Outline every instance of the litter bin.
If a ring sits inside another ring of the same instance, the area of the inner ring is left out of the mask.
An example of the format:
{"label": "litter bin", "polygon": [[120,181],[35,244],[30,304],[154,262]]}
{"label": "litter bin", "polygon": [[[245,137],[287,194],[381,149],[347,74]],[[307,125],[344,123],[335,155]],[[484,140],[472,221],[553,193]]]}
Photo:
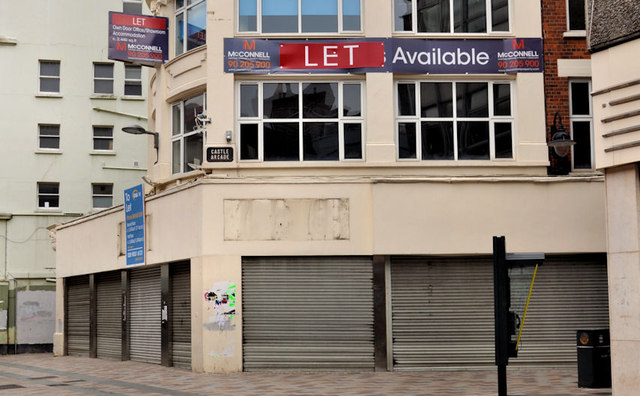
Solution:
{"label": "litter bin", "polygon": [[578,384],[579,387],[595,388],[604,388],[611,387],[611,369],[609,329],[599,329],[595,330],[577,330],[577,350]]}

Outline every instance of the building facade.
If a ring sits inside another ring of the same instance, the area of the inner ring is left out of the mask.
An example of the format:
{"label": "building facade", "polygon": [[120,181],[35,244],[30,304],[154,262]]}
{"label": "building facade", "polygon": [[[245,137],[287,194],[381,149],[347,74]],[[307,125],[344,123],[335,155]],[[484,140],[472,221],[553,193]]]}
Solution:
{"label": "building facade", "polygon": [[[490,63],[483,46],[498,44],[510,52],[546,37],[544,9],[538,1],[442,1],[427,5],[419,2],[378,0],[306,1],[239,0],[223,2],[150,1],[153,14],[168,17],[171,59],[151,75],[149,91],[149,129],[160,133],[159,160],[148,171],[146,190],[146,265],[127,267],[123,207],[118,207],[57,226],[57,323],[54,353],[138,360],[208,372],[271,370],[396,370],[493,365],[492,236],[506,235],[508,252],[544,252],[547,259],[539,270],[516,364],[575,364],[575,333],[577,329],[608,326],[604,220],[604,182],[593,169],[549,176],[545,79],[559,84],[555,69],[549,78],[538,66],[505,72],[468,68]],[[531,273],[512,271],[512,305],[521,304]],[[116,301],[118,309],[100,308],[105,301]],[[366,59],[358,58],[359,48],[371,48]]]}
{"label": "building facade", "polygon": [[55,328],[55,253],[52,248],[49,227],[122,203],[122,189],[138,181],[147,171],[147,141],[120,133],[120,127],[135,123],[146,123],[147,109],[146,103],[148,72],[137,66],[125,66],[107,59],[107,11],[127,11],[140,13],[148,7],[140,1],[4,2],[0,5],[0,108],[0,266],[0,353],[51,350]]}

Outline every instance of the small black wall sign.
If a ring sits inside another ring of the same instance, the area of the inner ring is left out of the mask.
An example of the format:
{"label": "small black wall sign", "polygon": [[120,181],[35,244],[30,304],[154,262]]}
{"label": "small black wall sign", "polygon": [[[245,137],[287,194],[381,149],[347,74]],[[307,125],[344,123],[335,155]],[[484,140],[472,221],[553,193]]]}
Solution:
{"label": "small black wall sign", "polygon": [[206,157],[208,162],[233,162],[233,147],[208,147],[206,151]]}

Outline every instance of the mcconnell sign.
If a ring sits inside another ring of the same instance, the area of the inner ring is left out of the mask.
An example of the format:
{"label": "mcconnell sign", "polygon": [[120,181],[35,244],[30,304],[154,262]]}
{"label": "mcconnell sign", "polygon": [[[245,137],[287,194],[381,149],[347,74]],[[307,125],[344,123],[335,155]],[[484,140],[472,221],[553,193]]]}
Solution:
{"label": "mcconnell sign", "polygon": [[163,17],[157,17],[138,15],[131,15],[113,12],[109,12],[109,49],[108,58],[148,66],[160,64],[168,60],[168,19]]}
{"label": "mcconnell sign", "polygon": [[322,40],[272,40],[224,39],[224,51],[225,59],[224,70],[228,73],[282,73],[301,72],[308,73],[347,72],[354,73],[377,72],[387,72],[413,74],[481,74],[531,72],[543,72],[542,40],[536,38],[455,40],[401,39],[368,39]]}

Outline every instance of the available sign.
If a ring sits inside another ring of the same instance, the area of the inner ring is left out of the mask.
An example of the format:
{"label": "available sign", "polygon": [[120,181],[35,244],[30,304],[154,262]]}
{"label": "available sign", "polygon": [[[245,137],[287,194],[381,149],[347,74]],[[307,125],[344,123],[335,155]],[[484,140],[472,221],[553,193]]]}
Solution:
{"label": "available sign", "polygon": [[140,185],[124,190],[125,235],[126,233],[126,265],[134,265],[145,264],[145,215],[143,187],[141,183]]}
{"label": "available sign", "polygon": [[351,73],[386,72],[413,74],[484,74],[530,72],[543,72],[543,63],[542,40],[537,38],[456,40],[405,39],[378,39],[372,38],[359,40],[267,40],[225,39],[224,44],[225,65],[224,70],[228,73],[282,73],[301,72],[308,73],[347,72]]}
{"label": "available sign", "polygon": [[163,17],[157,17],[138,15],[132,15],[113,12],[109,12],[109,19],[108,58],[152,67],[168,60],[168,19]]}

